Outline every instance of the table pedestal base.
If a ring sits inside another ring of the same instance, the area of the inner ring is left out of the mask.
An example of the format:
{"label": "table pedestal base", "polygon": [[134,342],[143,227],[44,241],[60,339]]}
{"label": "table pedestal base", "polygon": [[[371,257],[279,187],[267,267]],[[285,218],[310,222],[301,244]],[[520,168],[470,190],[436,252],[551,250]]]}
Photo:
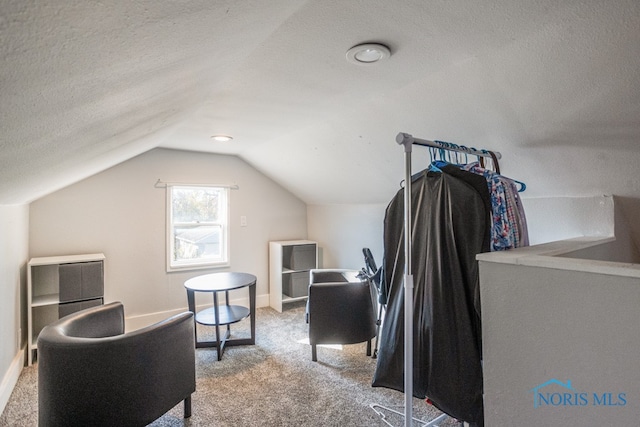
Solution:
{"label": "table pedestal base", "polygon": [[[189,310],[194,313],[194,321],[205,326],[215,327],[216,337],[215,341],[198,341],[197,327],[195,331],[195,348],[217,348],[217,357],[220,361],[226,347],[242,345],[255,345],[256,280],[255,276],[243,273],[218,273],[201,276],[188,280],[185,284],[187,295]],[[229,304],[229,290],[249,287],[249,308],[241,306]],[[240,321],[248,317],[250,318],[250,338],[237,338],[231,339],[230,324]],[[196,314],[195,297],[195,292],[209,292],[213,294],[213,307],[201,311]],[[220,305],[218,299],[218,292],[224,292],[226,303]],[[220,327],[226,325],[226,331],[221,335]]]}

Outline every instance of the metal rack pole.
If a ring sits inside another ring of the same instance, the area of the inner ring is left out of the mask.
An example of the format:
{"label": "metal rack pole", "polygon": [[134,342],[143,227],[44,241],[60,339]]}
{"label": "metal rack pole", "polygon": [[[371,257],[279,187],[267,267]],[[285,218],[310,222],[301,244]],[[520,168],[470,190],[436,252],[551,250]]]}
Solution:
{"label": "metal rack pole", "polygon": [[[418,145],[444,149],[452,151],[460,152],[476,156],[491,158],[491,152],[486,150],[480,150],[473,147],[468,147],[443,141],[434,141],[415,138],[410,134],[401,132],[396,135],[396,141],[397,143],[406,147],[413,144]],[[497,152],[493,152],[493,153],[497,159],[501,159],[501,153]]]}
{"label": "metal rack pole", "polygon": [[[404,146],[405,160],[404,213],[404,249],[405,255],[404,278],[404,382],[405,406],[404,411],[405,427],[411,427],[413,422],[413,307],[414,302],[413,294],[414,285],[412,271],[412,246],[411,242],[412,230],[412,197],[411,190],[412,168],[411,157],[413,144],[460,152],[476,156],[500,159],[502,155],[498,152],[492,152],[485,150],[479,150],[472,147],[461,146],[443,141],[433,141],[415,138],[407,133],[399,132],[396,137],[396,143]],[[449,417],[445,413],[427,423],[426,426],[431,426]]]}
{"label": "metal rack pole", "polygon": [[404,143],[405,161],[404,211],[404,219],[405,223],[404,232],[404,243],[405,259],[404,282],[404,382],[405,404],[405,427],[411,427],[413,423],[413,408],[412,404],[413,392],[413,277],[411,273],[411,234],[412,226],[411,207],[412,203],[411,184],[411,161],[412,143]]}
{"label": "metal rack pole", "polygon": [[[414,138],[411,134],[400,132],[396,137],[396,142],[404,146],[405,160],[404,213],[404,249],[405,255],[404,280],[404,361],[405,427],[411,427],[413,423],[413,407],[412,403],[413,395],[413,307],[414,302],[413,293],[414,285],[412,272],[412,245],[411,241],[412,231],[412,197],[411,190],[412,168],[411,157],[413,144],[438,148],[484,157],[491,157],[491,152],[440,141],[432,141]],[[495,151],[494,156],[498,159],[502,158],[500,153]],[[436,419],[434,423],[443,419],[442,415]]]}

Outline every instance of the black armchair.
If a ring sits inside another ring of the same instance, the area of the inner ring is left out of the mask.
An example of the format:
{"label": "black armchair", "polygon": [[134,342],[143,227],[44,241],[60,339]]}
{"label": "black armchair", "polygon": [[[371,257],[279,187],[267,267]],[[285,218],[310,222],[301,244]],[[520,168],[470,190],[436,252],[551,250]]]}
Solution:
{"label": "black armchair", "polygon": [[361,279],[359,271],[340,269],[315,269],[310,271],[310,280],[307,310],[307,321],[309,325],[309,339],[312,349],[312,360],[317,362],[317,344],[353,344],[367,341],[367,355],[371,355],[371,341],[376,335],[376,309],[375,290],[369,280],[365,278]]}
{"label": "black armchair", "polygon": [[191,416],[191,395],[195,390],[195,355],[193,314],[189,312],[181,313],[161,322],[133,332],[124,333],[124,310],[121,303],[117,302],[80,311],[67,316],[45,327],[38,337],[38,392],[39,426],[65,426],[74,425],[97,426],[145,426],[161,416],[180,402],[184,400],[184,418]]}

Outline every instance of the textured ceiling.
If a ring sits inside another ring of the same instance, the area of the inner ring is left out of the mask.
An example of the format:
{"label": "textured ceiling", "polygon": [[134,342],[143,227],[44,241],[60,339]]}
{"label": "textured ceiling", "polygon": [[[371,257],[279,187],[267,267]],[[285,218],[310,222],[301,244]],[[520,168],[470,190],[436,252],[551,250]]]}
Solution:
{"label": "textured ceiling", "polygon": [[[640,3],[636,0],[588,1],[560,0],[502,0],[475,3],[467,0],[359,1],[172,1],[51,1],[4,0],[0,5],[0,204],[26,203],[153,148],[161,147],[238,155],[308,203],[379,203],[388,201],[403,176],[402,149],[394,143],[397,132],[501,151],[503,173],[527,183],[527,196],[615,194],[640,199],[640,61]],[[392,58],[376,66],[356,66],[345,61],[345,51],[356,43],[380,41],[392,48]],[[233,143],[214,143],[209,136],[218,133],[234,135]],[[416,149],[416,168],[426,165],[426,153]]]}

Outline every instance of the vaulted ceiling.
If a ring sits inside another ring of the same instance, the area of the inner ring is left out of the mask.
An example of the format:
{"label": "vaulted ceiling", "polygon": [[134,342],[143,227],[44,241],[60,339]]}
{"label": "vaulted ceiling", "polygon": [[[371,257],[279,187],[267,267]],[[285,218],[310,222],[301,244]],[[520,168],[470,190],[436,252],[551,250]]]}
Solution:
{"label": "vaulted ceiling", "polygon": [[[402,150],[394,141],[398,131],[502,152],[502,173],[527,183],[528,197],[606,194],[640,198],[640,3],[636,0],[499,0],[475,2],[465,0],[339,1],[160,0],[64,1],[4,0],[0,6],[0,204],[26,203],[156,147],[237,155],[311,204],[386,202],[403,176]],[[345,53],[352,45],[376,41],[391,48],[391,58],[376,65],[356,65],[345,61]],[[233,142],[221,143],[211,140],[212,134],[232,134]],[[416,168],[428,161],[427,153],[415,151]]]}

